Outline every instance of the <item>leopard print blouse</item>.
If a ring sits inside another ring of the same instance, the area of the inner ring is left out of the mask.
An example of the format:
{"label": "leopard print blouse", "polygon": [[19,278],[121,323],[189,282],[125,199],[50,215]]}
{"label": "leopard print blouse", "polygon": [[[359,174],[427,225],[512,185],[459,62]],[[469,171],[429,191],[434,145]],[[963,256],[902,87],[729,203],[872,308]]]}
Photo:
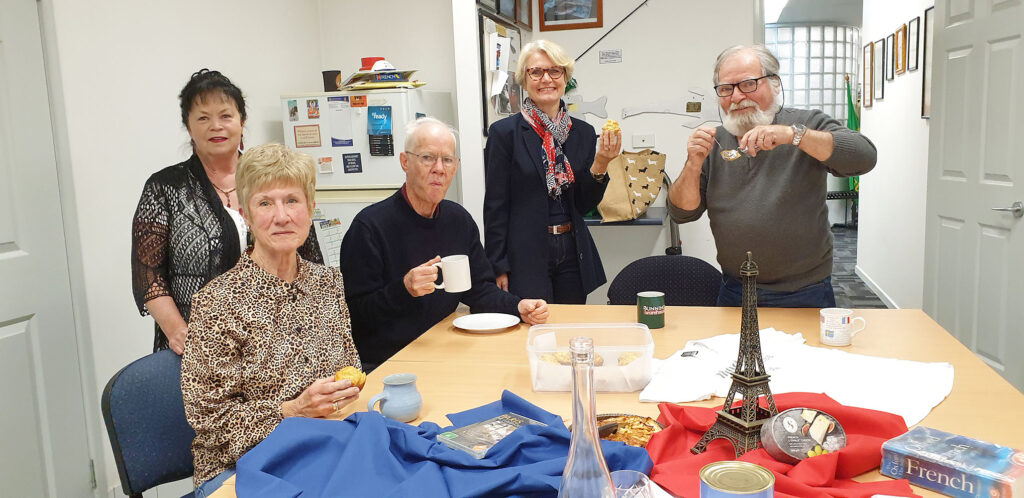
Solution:
{"label": "leopard print blouse", "polygon": [[194,296],[182,362],[181,381],[186,417],[196,433],[192,446],[195,470],[193,480],[197,486],[230,467],[248,450],[265,438],[282,420],[281,403],[295,398],[316,379],[332,376],[335,371],[349,364],[361,369],[360,360],[351,336],[350,316],[345,301],[342,278],[339,271],[298,258],[298,277],[290,284],[263,270],[244,253],[236,266],[214,279]]}

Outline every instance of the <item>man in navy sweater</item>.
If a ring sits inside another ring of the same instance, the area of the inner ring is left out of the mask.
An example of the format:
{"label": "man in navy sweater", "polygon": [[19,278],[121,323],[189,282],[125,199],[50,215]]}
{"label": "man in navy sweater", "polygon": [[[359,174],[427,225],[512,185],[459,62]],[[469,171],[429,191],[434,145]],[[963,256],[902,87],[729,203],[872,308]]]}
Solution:
{"label": "man in navy sweater", "polygon": [[[547,302],[537,299],[521,299],[496,287],[492,268],[482,248],[476,223],[463,207],[444,198],[460,162],[455,153],[456,141],[453,129],[435,118],[419,118],[407,126],[405,148],[399,157],[407,182],[392,196],[362,210],[354,219],[342,242],[340,258],[347,304],[351,314],[352,334],[366,371],[370,371],[455,310],[461,301],[469,305],[472,312],[493,312],[517,315],[528,324],[544,323],[548,315]],[[469,290],[457,294],[435,289],[434,283],[438,275],[436,264],[441,256],[464,254],[468,256],[472,283]]]}

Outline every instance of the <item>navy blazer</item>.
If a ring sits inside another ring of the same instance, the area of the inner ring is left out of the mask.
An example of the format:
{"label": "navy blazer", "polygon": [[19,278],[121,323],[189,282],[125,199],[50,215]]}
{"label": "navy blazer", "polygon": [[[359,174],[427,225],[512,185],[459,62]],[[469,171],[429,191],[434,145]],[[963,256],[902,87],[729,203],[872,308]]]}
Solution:
{"label": "navy blazer", "polygon": [[[552,299],[552,288],[548,273],[548,253],[547,232],[549,209],[541,139],[519,113],[494,123],[489,129],[485,152],[485,185],[484,212],[485,250],[497,276],[508,272],[510,293],[527,298]],[[597,249],[582,216],[602,200],[606,185],[595,180],[589,172],[596,153],[597,136],[593,127],[585,121],[572,118],[572,125],[562,151],[573,169],[575,183],[562,195],[569,195],[568,202],[576,209],[570,209],[584,291],[589,293],[607,281]]]}

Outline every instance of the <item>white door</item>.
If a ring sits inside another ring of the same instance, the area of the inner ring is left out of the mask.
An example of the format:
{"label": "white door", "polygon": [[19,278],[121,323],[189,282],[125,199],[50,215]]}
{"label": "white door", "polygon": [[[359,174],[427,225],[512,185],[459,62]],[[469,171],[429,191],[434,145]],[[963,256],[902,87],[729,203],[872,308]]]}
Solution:
{"label": "white door", "polygon": [[0,495],[15,497],[77,497],[91,495],[92,487],[84,403],[75,330],[51,125],[36,0],[0,0]]}
{"label": "white door", "polygon": [[934,41],[926,230],[924,301],[925,311],[1015,386],[1024,390],[1024,307],[1024,220],[1010,211],[997,211],[992,208],[1007,208],[1024,199],[1024,157],[1020,146],[1024,132],[1024,11],[1021,0],[940,1],[935,4]]}

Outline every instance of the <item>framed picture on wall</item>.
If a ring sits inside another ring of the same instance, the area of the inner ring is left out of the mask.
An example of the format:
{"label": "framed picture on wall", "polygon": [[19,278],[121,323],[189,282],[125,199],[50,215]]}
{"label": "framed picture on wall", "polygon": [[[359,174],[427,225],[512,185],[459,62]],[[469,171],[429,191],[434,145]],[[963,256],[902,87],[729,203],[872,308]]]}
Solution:
{"label": "framed picture on wall", "polygon": [[869,43],[864,46],[862,62],[863,63],[862,74],[862,105],[865,109],[872,107],[873,103],[873,43]]}
{"label": "framed picture on wall", "polygon": [[532,4],[533,0],[515,0],[516,4],[516,24],[528,30],[532,30]]}
{"label": "framed picture on wall", "polygon": [[885,80],[884,76],[885,70],[886,53],[885,46],[886,39],[880,39],[872,44],[872,96],[875,101],[884,99],[884,84]]}
{"label": "framed picture on wall", "polygon": [[539,31],[546,31],[603,27],[602,6],[602,0],[537,0],[539,8]]}
{"label": "framed picture on wall", "polygon": [[515,79],[515,70],[518,65],[518,58],[521,47],[521,36],[519,30],[497,17],[481,12],[479,16],[480,41],[481,45],[481,75],[483,106],[483,132],[486,137],[489,125],[502,118],[520,112],[522,91]]}
{"label": "framed picture on wall", "polygon": [[509,22],[515,22],[516,18],[516,0],[497,0],[497,14]]}
{"label": "framed picture on wall", "polygon": [[932,56],[933,52],[934,14],[934,6],[925,10],[924,23],[922,33],[923,42],[922,49],[923,49],[922,106],[921,117],[925,119],[930,118],[931,93],[932,68],[933,62]]}
{"label": "framed picture on wall", "polygon": [[477,4],[484,8],[493,12],[497,12],[497,0],[477,0]]}
{"label": "framed picture on wall", "polygon": [[894,72],[898,75],[906,72],[907,25],[905,24],[898,28],[895,33],[894,64]]}
{"label": "framed picture on wall", "polygon": [[920,28],[920,17],[916,17],[907,24],[907,62],[906,67],[907,71],[914,71],[918,69],[919,34]]}
{"label": "framed picture on wall", "polygon": [[885,59],[886,68],[885,73],[887,81],[892,81],[895,76],[894,68],[895,64],[895,51],[894,34],[889,34],[886,39],[885,54]]}

